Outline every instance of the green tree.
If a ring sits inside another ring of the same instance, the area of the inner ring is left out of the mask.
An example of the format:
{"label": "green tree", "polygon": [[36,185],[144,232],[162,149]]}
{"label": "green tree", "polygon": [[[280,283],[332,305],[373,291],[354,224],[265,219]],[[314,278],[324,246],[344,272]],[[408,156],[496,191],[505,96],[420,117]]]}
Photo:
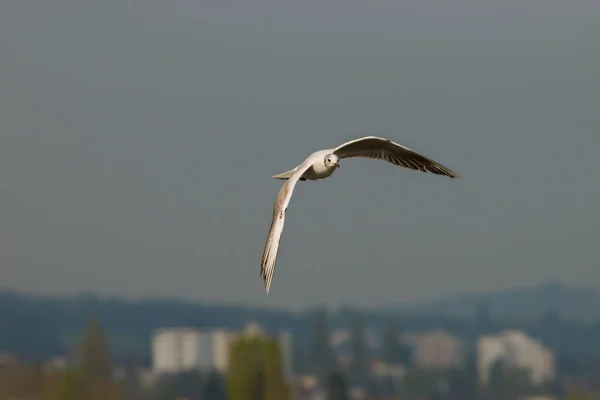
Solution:
{"label": "green tree", "polygon": [[80,400],[86,398],[88,393],[85,377],[78,369],[69,369],[62,372],[57,376],[55,384],[52,391],[52,400]]}
{"label": "green tree", "polygon": [[48,397],[48,374],[44,373],[38,364],[30,364],[15,360],[6,360],[6,363],[0,363],[0,399],[12,399],[21,398],[25,399],[44,398]]}
{"label": "green tree", "polygon": [[282,400],[290,397],[289,388],[285,378],[282,363],[282,358],[279,346],[276,340],[269,339],[264,341],[263,345],[265,358],[264,360],[265,378],[266,400]]}
{"label": "green tree", "polygon": [[107,341],[102,328],[97,320],[93,318],[88,321],[88,323],[83,338],[80,349],[81,353],[81,368],[87,378],[95,380],[106,381],[110,380],[112,372],[112,367],[110,355],[109,345]]}
{"label": "green tree", "polygon": [[290,395],[288,386],[283,374],[280,349],[276,341],[271,339],[254,338],[242,338],[232,344],[227,381],[227,389],[230,400],[284,400],[289,399]]}
{"label": "green tree", "polygon": [[231,400],[258,400],[262,398],[262,383],[263,367],[259,352],[260,344],[259,340],[255,338],[250,339],[246,338],[242,338],[231,345],[229,365],[227,380],[228,395]]}

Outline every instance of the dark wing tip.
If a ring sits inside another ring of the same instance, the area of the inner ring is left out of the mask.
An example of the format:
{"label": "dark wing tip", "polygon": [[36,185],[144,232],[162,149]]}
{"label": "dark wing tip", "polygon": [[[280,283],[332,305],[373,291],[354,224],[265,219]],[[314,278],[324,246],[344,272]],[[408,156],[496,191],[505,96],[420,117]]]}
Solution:
{"label": "dark wing tip", "polygon": [[448,177],[452,179],[464,179],[461,175],[453,171],[448,169],[447,171],[436,173],[435,171],[436,174]]}
{"label": "dark wing tip", "polygon": [[463,177],[459,174],[453,171],[446,167],[441,167],[439,171],[435,171],[432,173],[448,177],[452,179],[463,179]]}

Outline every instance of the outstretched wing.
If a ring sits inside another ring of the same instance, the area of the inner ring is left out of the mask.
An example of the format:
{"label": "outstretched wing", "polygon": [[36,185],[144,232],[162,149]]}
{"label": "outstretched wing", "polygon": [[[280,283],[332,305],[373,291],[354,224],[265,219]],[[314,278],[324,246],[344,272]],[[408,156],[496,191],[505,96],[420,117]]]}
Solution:
{"label": "outstretched wing", "polygon": [[383,160],[399,166],[445,176],[452,178],[462,178],[459,174],[439,163],[388,139],[372,136],[367,136],[343,144],[334,149],[333,153],[341,159],[355,157],[359,157]]}
{"label": "outstretched wing", "polygon": [[273,213],[273,217],[265,246],[261,266],[261,275],[264,281],[266,293],[268,294],[273,277],[279,248],[280,241],[284,225],[287,208],[296,184],[301,176],[311,165],[298,167],[294,174],[289,177],[283,185],[279,192],[275,202]]}

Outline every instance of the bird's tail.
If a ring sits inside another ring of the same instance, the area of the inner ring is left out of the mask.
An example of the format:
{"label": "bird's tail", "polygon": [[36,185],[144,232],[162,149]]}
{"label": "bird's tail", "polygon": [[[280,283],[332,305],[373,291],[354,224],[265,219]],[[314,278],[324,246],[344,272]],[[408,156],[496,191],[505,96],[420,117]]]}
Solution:
{"label": "bird's tail", "polygon": [[273,178],[278,179],[286,180],[288,179],[296,172],[297,168],[295,168],[293,169],[283,173],[277,174],[279,175],[274,175]]}

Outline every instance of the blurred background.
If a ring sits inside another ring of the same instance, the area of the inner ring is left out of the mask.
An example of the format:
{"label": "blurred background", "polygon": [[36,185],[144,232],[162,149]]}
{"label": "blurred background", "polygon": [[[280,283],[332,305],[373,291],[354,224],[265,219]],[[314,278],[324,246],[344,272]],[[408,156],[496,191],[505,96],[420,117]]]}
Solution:
{"label": "blurred background", "polygon": [[[0,399],[232,399],[522,399],[597,398],[600,391],[599,159],[600,93],[600,2],[537,0],[478,3],[464,0],[282,1],[146,1],[5,0],[0,3],[0,381]],[[273,284],[267,297],[258,270],[280,182],[271,178],[298,165],[309,153],[365,135],[384,136],[436,160],[465,177],[455,181],[366,159],[346,160],[330,180],[299,183],[289,208]]]}

